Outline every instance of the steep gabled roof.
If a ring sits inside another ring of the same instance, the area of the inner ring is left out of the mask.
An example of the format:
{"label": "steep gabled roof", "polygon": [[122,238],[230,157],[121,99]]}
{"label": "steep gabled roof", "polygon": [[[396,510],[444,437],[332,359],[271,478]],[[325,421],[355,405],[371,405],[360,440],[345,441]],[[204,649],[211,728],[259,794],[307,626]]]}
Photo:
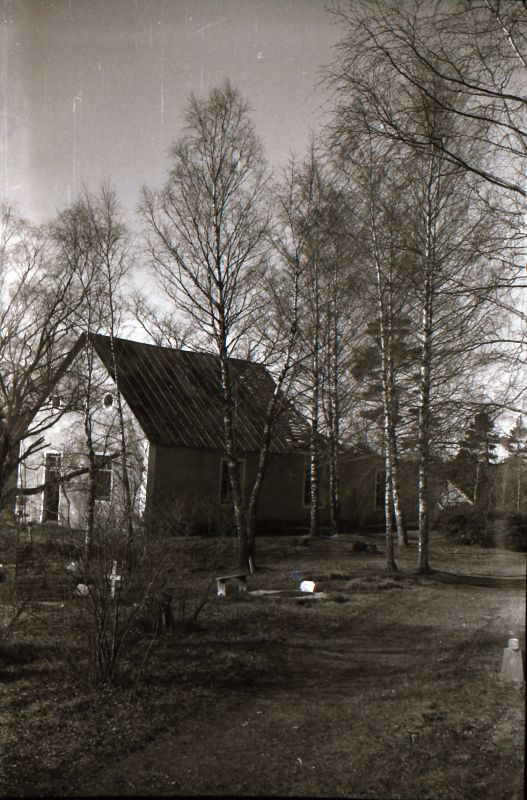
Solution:
{"label": "steep gabled roof", "polygon": [[[212,354],[175,349],[117,338],[113,339],[118,385],[123,397],[149,440],[157,445],[219,450],[224,449],[224,430],[219,357]],[[237,445],[240,452],[257,452],[261,445],[266,409],[274,388],[274,382],[264,366],[244,360],[230,359],[236,404],[235,413]],[[309,439],[309,427],[303,417],[288,403],[276,423],[271,452],[282,452],[305,448]],[[91,335],[94,349],[114,380],[114,360],[111,347],[112,340],[108,336]]]}
{"label": "steep gabled roof", "polygon": [[439,506],[442,508],[446,506],[456,506],[462,504],[474,505],[474,501],[458,486],[447,479],[445,487],[439,499]]}

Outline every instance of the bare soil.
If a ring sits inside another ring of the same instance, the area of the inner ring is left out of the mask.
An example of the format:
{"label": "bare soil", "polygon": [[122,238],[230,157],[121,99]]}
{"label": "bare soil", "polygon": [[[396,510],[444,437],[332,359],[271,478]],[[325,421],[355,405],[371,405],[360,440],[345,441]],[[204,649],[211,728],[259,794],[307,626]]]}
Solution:
{"label": "bare soil", "polygon": [[[0,662],[0,793],[7,796],[144,795],[272,795],[374,798],[508,799],[524,797],[525,687],[500,680],[501,656],[509,638],[518,636],[525,649],[525,557],[520,554],[453,545],[436,536],[430,561],[438,572],[425,578],[415,575],[416,547],[398,555],[399,574],[386,577],[380,537],[345,536],[332,540],[308,542],[300,537],[262,538],[258,542],[259,570],[248,581],[249,592],[222,599],[212,594],[193,631],[168,633],[158,642],[138,689],[126,683],[101,693],[87,687],[60,661],[58,644],[47,636],[40,642],[28,619]],[[296,589],[301,578],[313,580],[326,596],[319,599],[250,594],[251,589]],[[376,542],[380,553],[353,551],[353,541]],[[45,611],[51,620],[57,606],[50,602]],[[203,555],[213,545],[201,540]]]}

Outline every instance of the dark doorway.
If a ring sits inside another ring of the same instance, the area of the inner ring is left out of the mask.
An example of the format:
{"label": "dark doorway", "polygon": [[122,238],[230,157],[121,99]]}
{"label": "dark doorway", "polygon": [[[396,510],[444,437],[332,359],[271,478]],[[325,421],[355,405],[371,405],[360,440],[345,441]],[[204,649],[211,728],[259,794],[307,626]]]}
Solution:
{"label": "dark doorway", "polygon": [[44,501],[43,506],[43,522],[49,521],[54,522],[58,522],[60,483],[59,485],[60,474],[61,458],[60,454],[47,453],[46,455],[45,476]]}

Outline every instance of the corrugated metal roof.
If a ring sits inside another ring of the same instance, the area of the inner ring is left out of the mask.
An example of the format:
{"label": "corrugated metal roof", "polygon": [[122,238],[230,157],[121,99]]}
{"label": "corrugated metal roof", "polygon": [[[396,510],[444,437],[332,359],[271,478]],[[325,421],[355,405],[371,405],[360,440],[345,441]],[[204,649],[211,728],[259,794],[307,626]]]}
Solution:
{"label": "corrugated metal roof", "polygon": [[[225,446],[220,364],[219,357],[212,354],[167,348],[118,338],[113,339],[120,391],[149,440],[157,445],[222,450]],[[262,365],[239,359],[229,359],[235,394],[235,420],[238,451],[253,452],[260,450],[267,406],[274,389],[273,379]],[[306,448],[309,438],[308,422],[288,403],[276,424],[271,451],[280,452]],[[94,348],[111,375],[115,378],[110,336],[91,335]]]}

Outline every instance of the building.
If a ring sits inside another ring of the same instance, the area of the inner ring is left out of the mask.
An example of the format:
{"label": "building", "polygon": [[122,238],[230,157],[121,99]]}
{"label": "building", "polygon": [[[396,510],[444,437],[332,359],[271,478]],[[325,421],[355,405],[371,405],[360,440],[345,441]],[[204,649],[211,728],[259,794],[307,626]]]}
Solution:
{"label": "building", "polygon": [[[78,352],[67,374],[57,386],[42,413],[56,413],[56,421],[47,431],[45,446],[24,460],[19,473],[19,486],[27,493],[19,496],[17,511],[22,519],[84,527],[88,504],[88,442],[91,438],[96,461],[95,502],[97,519],[117,522],[123,507],[123,450],[135,514],[165,527],[185,526],[193,530],[208,529],[230,524],[232,512],[224,444],[224,430],[219,358],[211,354],[179,350],[99,335],[91,335],[75,345]],[[256,520],[260,528],[307,526],[309,518],[309,504],[306,500],[306,472],[309,425],[288,401],[275,427]],[[264,367],[245,360],[230,359],[235,400],[235,426],[243,494],[246,503],[255,477],[267,406],[275,385]],[[76,398],[64,407],[64,396]]]}
{"label": "building", "polygon": [[[88,452],[90,441],[96,468],[93,490],[96,520],[110,525],[123,522],[125,466],[134,515],[158,529],[177,529],[183,532],[217,532],[232,525],[232,506],[225,453],[223,407],[219,358],[213,354],[175,349],[99,335],[79,338],[67,373],[60,378],[41,413],[56,418],[47,431],[43,446],[23,460],[19,471],[17,513],[25,521],[57,523],[75,528],[85,527],[89,505]],[[290,402],[284,401],[283,412],[276,422],[257,512],[257,528],[261,531],[308,530],[310,513],[309,424]],[[235,401],[235,427],[243,496],[246,505],[254,482],[267,405],[276,386],[264,366],[240,359],[230,359]],[[384,519],[384,461],[376,455],[346,451],[340,456],[342,530],[382,526]],[[329,526],[327,470],[321,465],[320,526]],[[415,477],[413,469],[407,482],[409,510],[416,505]]]}

